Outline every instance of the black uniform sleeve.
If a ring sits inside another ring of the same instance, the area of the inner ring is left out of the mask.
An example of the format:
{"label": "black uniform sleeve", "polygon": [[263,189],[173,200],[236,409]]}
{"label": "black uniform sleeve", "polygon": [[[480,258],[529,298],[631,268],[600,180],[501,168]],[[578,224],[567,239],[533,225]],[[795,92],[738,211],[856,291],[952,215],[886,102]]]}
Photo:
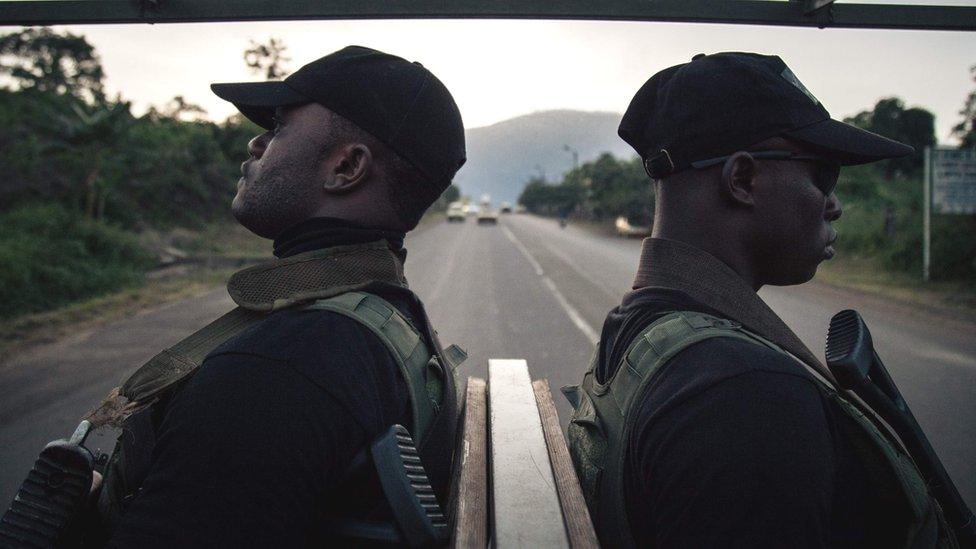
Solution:
{"label": "black uniform sleeve", "polygon": [[716,339],[699,344],[678,355],[669,366],[668,379],[643,400],[629,454],[634,483],[628,489],[629,519],[640,546],[675,547],[824,547],[829,544],[833,475],[832,441],[822,399],[813,381],[801,373],[787,358],[749,343]]}
{"label": "black uniform sleeve", "polygon": [[315,534],[323,503],[353,455],[377,433],[383,423],[390,424],[407,409],[407,393],[394,361],[378,338],[351,320],[324,311],[280,315],[211,356],[169,405],[160,427],[150,472],[112,539],[111,546],[138,547],[290,547],[307,545]]}

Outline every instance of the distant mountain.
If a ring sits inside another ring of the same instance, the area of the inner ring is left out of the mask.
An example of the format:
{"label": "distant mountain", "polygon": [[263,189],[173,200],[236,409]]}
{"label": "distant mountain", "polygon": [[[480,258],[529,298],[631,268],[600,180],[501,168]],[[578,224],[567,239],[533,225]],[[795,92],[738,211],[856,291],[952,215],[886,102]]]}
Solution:
{"label": "distant mountain", "polygon": [[570,110],[550,110],[520,116],[488,126],[466,130],[467,162],[454,179],[464,194],[478,200],[483,194],[488,194],[495,205],[503,201],[515,202],[528,179],[543,172],[549,181],[559,181],[563,173],[573,168],[572,154],[564,149],[566,145],[578,151],[580,164],[594,159],[604,152],[609,152],[619,157],[629,157],[633,155],[632,149],[618,137],[616,132],[621,115],[607,112],[589,112]]}

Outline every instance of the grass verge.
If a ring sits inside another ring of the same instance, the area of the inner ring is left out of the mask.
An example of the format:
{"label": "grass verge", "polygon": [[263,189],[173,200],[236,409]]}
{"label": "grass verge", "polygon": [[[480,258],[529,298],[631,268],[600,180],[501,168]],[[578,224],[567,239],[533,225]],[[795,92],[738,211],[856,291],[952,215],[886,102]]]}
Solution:
{"label": "grass verge", "polygon": [[186,274],[159,279],[146,279],[144,284],[104,296],[90,299],[51,311],[31,314],[0,322],[0,363],[16,353],[37,345],[56,341],[71,334],[86,331],[119,319],[135,315],[149,308],[196,295],[213,288],[226,280],[233,269],[221,270],[199,269]]}
{"label": "grass verge", "polygon": [[[270,258],[271,242],[257,237],[237,224],[216,224],[199,231],[179,229],[166,234],[143,234],[144,245],[150,248],[176,247],[189,256],[170,266],[147,273],[142,282],[113,293],[84,300],[52,310],[0,320],[0,364],[15,353],[22,352],[34,346],[56,341],[71,334],[89,330],[117,320],[135,315],[148,309],[197,295],[225,284],[231,274],[249,264]],[[418,223],[417,231],[446,219],[444,212],[431,212]]]}
{"label": "grass verge", "polygon": [[976,320],[976,285],[962,281],[935,281],[923,282],[919,275],[887,270],[878,264],[877,260],[864,257],[840,257],[821,264],[815,280],[831,285],[880,296],[948,313],[971,320]]}
{"label": "grass verge", "polygon": [[217,224],[195,232],[180,229],[169,234],[144,235],[143,239],[151,241],[149,247],[172,246],[186,252],[187,256],[174,264],[151,271],[142,277],[141,282],[112,293],[79,301],[56,309],[0,320],[0,364],[15,353],[22,352],[34,346],[55,341],[71,334],[86,331],[119,319],[135,315],[145,310],[202,293],[222,285],[233,272],[245,266],[270,257],[270,243],[257,237],[237,225]]}

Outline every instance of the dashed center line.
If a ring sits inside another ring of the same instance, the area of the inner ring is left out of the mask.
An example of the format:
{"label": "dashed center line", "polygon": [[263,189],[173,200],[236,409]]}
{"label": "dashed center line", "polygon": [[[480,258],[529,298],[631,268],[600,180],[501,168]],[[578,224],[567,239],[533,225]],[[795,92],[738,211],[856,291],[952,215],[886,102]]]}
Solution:
{"label": "dashed center line", "polygon": [[534,269],[536,274],[541,277],[544,284],[549,290],[572,322],[593,345],[599,342],[599,335],[580,313],[567,299],[552,280],[545,273],[542,267],[523,244],[508,227],[502,225],[501,229],[504,234],[523,255]]}
{"label": "dashed center line", "polygon": [[544,272],[543,269],[539,263],[531,254],[521,241],[516,238],[515,236],[507,226],[502,225],[501,230],[505,235],[520,251],[533,267],[537,275],[544,276]]}

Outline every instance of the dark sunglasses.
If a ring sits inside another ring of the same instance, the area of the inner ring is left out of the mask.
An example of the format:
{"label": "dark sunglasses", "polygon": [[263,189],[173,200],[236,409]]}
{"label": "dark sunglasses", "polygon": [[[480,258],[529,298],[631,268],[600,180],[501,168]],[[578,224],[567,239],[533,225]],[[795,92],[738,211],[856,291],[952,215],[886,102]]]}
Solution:
{"label": "dark sunglasses", "polygon": [[[769,150],[765,151],[747,151],[754,159],[762,160],[799,161],[815,163],[816,169],[814,184],[827,197],[833,191],[840,173],[840,164],[825,157],[809,154],[805,154],[782,150]],[[731,155],[691,162],[691,167],[697,169],[703,169],[724,163]]]}

